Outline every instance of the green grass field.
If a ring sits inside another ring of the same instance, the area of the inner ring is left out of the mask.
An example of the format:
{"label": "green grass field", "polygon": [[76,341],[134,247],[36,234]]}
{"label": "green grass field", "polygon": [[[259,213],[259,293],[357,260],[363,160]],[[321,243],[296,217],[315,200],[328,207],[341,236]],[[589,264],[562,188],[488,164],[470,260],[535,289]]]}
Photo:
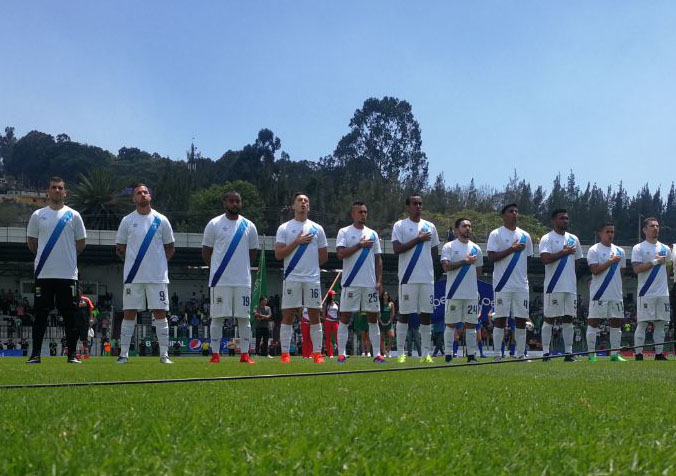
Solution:
{"label": "green grass field", "polygon": [[[403,372],[202,383],[0,390],[0,474],[23,474],[210,474],[401,474],[663,474],[676,473],[676,361],[611,363],[602,357],[598,363],[532,362]],[[344,366],[329,360],[323,367],[298,358],[285,367],[277,360],[261,359],[252,367],[227,357],[220,365],[208,365],[206,358],[178,357],[174,366],[161,365],[156,358],[133,358],[127,366],[116,365],[113,358],[93,358],[79,366],[65,364],[65,358],[44,358],[42,365],[27,366],[20,358],[0,358],[0,384],[173,378],[374,368],[370,359],[352,358]],[[409,359],[408,366],[419,366],[418,359]],[[387,367],[403,365],[392,361]]]}

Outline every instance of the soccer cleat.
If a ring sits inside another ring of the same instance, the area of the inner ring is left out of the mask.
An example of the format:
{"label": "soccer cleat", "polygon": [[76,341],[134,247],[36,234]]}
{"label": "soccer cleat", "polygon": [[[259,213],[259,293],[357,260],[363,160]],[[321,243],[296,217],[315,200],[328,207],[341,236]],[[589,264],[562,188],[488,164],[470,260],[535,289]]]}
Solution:
{"label": "soccer cleat", "polygon": [[635,356],[634,360],[637,361],[643,361],[643,354],[641,353],[636,353]]}
{"label": "soccer cleat", "polygon": [[627,360],[620,355],[618,354],[614,355],[612,355],[610,359],[611,362],[626,362]]}
{"label": "soccer cleat", "polygon": [[268,353],[267,358],[271,359],[275,359],[274,358],[272,355],[269,354]]}
{"label": "soccer cleat", "polygon": [[317,364],[321,364],[325,363],[325,361],[321,353],[319,352],[317,352],[313,354],[313,362]]}
{"label": "soccer cleat", "polygon": [[397,358],[397,362],[400,363],[405,363],[406,361],[406,356],[404,353]]}
{"label": "soccer cleat", "polygon": [[451,363],[453,360],[453,356],[451,355],[445,355],[445,362],[447,363]]}
{"label": "soccer cleat", "polygon": [[374,364],[375,363],[387,363],[387,362],[383,356],[379,355],[373,359]]}
{"label": "soccer cleat", "polygon": [[666,361],[668,360],[666,355],[663,353],[657,353],[659,354],[655,354],[655,356],[654,360],[659,361]]}
{"label": "soccer cleat", "polygon": [[434,363],[434,362],[433,358],[429,355],[425,356],[427,357],[421,358],[420,359],[420,363]]}
{"label": "soccer cleat", "polygon": [[255,364],[255,363],[250,357],[249,353],[242,353],[240,359],[240,363],[242,363]]}
{"label": "soccer cleat", "polygon": [[291,362],[291,358],[290,353],[286,352],[283,352],[281,355],[281,361],[283,364],[287,364]]}
{"label": "soccer cleat", "polygon": [[173,364],[175,363],[171,360],[170,360],[168,356],[164,356],[160,358],[160,363],[165,364]]}
{"label": "soccer cleat", "polygon": [[212,353],[211,357],[209,361],[211,363],[220,363],[220,354],[216,353]]}
{"label": "soccer cleat", "polygon": [[549,362],[550,360],[550,355],[549,353],[545,353],[544,352],[542,361],[545,362]]}
{"label": "soccer cleat", "polygon": [[452,356],[454,358],[458,358],[458,354],[457,353],[453,353]]}
{"label": "soccer cleat", "polygon": [[346,363],[347,359],[348,358],[344,355],[339,355],[337,361],[339,364]]}
{"label": "soccer cleat", "polygon": [[32,356],[25,362],[28,364],[37,364],[41,363],[41,357],[39,356]]}
{"label": "soccer cleat", "polygon": [[504,358],[503,356],[495,356],[493,360],[496,362],[499,362],[505,359]]}
{"label": "soccer cleat", "polygon": [[476,359],[474,355],[468,355],[467,358],[467,363],[470,364],[477,364],[479,363]]}
{"label": "soccer cleat", "polygon": [[116,363],[119,364],[124,364],[128,363],[128,359],[129,358],[120,356],[117,360]]}
{"label": "soccer cleat", "polygon": [[574,356],[571,354],[566,354],[564,358],[564,362],[578,362],[578,359]]}
{"label": "soccer cleat", "polygon": [[83,362],[76,356],[71,356],[73,357],[68,357],[67,362],[67,363],[76,364],[80,364]]}
{"label": "soccer cleat", "polygon": [[588,356],[588,361],[592,363],[598,362],[598,359],[595,353],[590,353]]}
{"label": "soccer cleat", "polygon": [[533,361],[529,359],[527,355],[523,354],[525,355],[518,356],[516,359],[516,360],[523,361],[531,363]]}

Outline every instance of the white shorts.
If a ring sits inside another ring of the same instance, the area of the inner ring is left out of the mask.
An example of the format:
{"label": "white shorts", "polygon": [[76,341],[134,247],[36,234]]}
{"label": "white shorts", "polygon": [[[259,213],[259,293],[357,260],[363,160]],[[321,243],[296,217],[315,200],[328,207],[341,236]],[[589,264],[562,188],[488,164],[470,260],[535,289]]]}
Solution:
{"label": "white shorts", "polygon": [[283,284],[282,309],[287,309],[305,307],[315,309],[321,309],[321,287],[319,282],[314,283],[310,282],[292,282],[284,280]]}
{"label": "white shorts", "polygon": [[217,286],[210,289],[210,315],[213,318],[228,317],[250,317],[251,288],[246,286]]}
{"label": "white shorts", "polygon": [[167,283],[132,283],[130,284],[124,284],[123,299],[123,310],[162,310],[169,311],[169,306],[168,287]]}
{"label": "white shorts", "polygon": [[623,303],[620,301],[598,300],[592,300],[589,307],[588,319],[624,319],[624,314]]}
{"label": "white shorts", "polygon": [[350,312],[363,311],[372,313],[376,313],[380,311],[380,307],[379,296],[376,288],[360,287],[347,287],[341,289],[340,312]]}
{"label": "white shorts", "polygon": [[657,320],[666,321],[670,321],[670,301],[668,296],[645,296],[638,298],[637,315],[637,321],[653,321]]}
{"label": "white shorts", "polygon": [[478,322],[478,301],[475,299],[454,299],[446,302],[445,315],[445,324],[470,323],[476,325]]}
{"label": "white shorts", "polygon": [[400,314],[423,313],[432,314],[434,310],[434,285],[425,283],[415,283],[411,284],[401,284],[399,290],[399,296]]}
{"label": "white shorts", "polygon": [[526,291],[506,291],[504,292],[496,292],[495,295],[494,310],[495,310],[493,318],[503,318],[507,317],[522,318],[529,318],[529,293]]}
{"label": "white shorts", "polygon": [[549,318],[553,318],[567,316],[577,316],[577,295],[572,293],[562,292],[545,294],[544,305],[544,317]]}

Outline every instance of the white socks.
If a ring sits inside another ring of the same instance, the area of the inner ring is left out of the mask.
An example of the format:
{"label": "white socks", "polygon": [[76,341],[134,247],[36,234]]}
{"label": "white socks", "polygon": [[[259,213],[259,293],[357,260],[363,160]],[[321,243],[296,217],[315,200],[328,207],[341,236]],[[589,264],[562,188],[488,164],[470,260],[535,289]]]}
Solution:
{"label": "white socks", "polygon": [[663,351],[663,345],[665,337],[665,326],[666,322],[661,320],[653,321],[654,330],[653,333],[653,340],[655,344],[655,353],[660,355]]}
{"label": "white socks", "polygon": [[280,328],[280,337],[281,353],[290,353],[290,345],[293,332],[293,326],[281,323]]}
{"label": "white socks", "polygon": [[422,349],[422,357],[426,357],[431,354],[431,325],[425,325],[421,324],[420,329]]}
{"label": "white socks", "polygon": [[467,352],[467,356],[474,356],[476,352],[477,342],[477,334],[475,326],[473,324],[469,324],[465,323],[465,340]]}
{"label": "white socks", "polygon": [[136,319],[131,320],[129,319],[123,319],[121,326],[121,331],[120,344],[121,348],[120,353],[120,357],[128,358],[129,353],[129,349],[131,341],[134,331],[136,323]]}
{"label": "white socks", "polygon": [[502,344],[504,339],[504,328],[496,326],[493,330],[493,344],[494,350],[496,357],[500,357],[501,353]]}
{"label": "white socks", "polygon": [[[622,333],[621,328],[610,328],[609,335],[610,333],[610,342],[611,348],[616,349],[621,346],[621,341]],[[619,354],[619,350],[611,351],[611,355],[615,355]]]}
{"label": "white socks", "polygon": [[169,326],[166,317],[161,319],[153,319],[152,324],[155,328],[158,340],[160,353],[160,357],[168,357],[169,337]]}
{"label": "white socks", "polygon": [[322,349],[322,340],[323,334],[321,322],[317,324],[310,324],[310,333],[311,339],[313,346],[313,353],[321,353]]}
{"label": "white socks", "polygon": [[524,329],[516,328],[515,331],[516,355],[518,357],[525,356],[526,340],[527,332],[525,328]]}
{"label": "white socks", "polygon": [[634,338],[634,345],[638,347],[635,348],[635,353],[642,354],[643,350],[643,346],[645,342],[645,336],[646,330],[648,326],[648,322],[644,321],[637,322]]}
{"label": "white socks", "polygon": [[550,347],[552,335],[552,325],[545,321],[542,325],[541,333],[543,353],[548,354],[550,353]]}
{"label": "white socks", "polygon": [[455,329],[446,325],[444,332],[444,345],[445,355],[452,355],[452,351],[454,338]]}
{"label": "white socks", "polygon": [[572,353],[574,333],[573,323],[562,323],[562,331],[564,343],[564,349],[565,353]]}
{"label": "white socks", "polygon": [[595,352],[597,336],[598,328],[593,327],[590,325],[587,326],[586,334],[587,348],[588,352]]}
{"label": "white socks", "polygon": [[371,344],[372,351],[372,355],[374,358],[381,355],[380,342],[380,330],[377,322],[375,323],[369,323],[369,336]]}
{"label": "white socks", "polygon": [[240,337],[240,353],[249,353],[250,348],[251,336],[251,328],[250,319],[247,317],[237,317],[238,324],[238,328]]}
{"label": "white socks", "polygon": [[337,338],[338,356],[346,355],[346,348],[347,342],[349,335],[349,325],[342,322],[339,322],[337,334]]}
{"label": "white socks", "polygon": [[400,355],[405,355],[405,347],[406,339],[408,331],[408,323],[404,323],[400,321],[401,322],[397,322],[396,330],[397,344],[397,348]]}
{"label": "white socks", "polygon": [[220,354],[220,345],[223,333],[223,329],[224,317],[215,317],[211,319],[210,329],[211,341],[211,354]]}

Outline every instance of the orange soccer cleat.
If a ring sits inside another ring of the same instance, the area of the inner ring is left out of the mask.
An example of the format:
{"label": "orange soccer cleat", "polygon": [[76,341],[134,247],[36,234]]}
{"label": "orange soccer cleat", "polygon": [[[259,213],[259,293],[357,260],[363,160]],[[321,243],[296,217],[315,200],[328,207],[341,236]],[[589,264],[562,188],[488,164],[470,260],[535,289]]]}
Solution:
{"label": "orange soccer cleat", "polygon": [[252,360],[251,359],[249,353],[243,353],[241,354],[240,363],[243,363],[254,364],[256,363]]}
{"label": "orange soccer cleat", "polygon": [[281,360],[283,364],[287,364],[290,363],[291,359],[290,353],[286,352],[281,354]]}
{"label": "orange soccer cleat", "polygon": [[321,353],[319,352],[317,352],[313,354],[313,357],[314,363],[321,364],[325,363],[324,359]]}
{"label": "orange soccer cleat", "polygon": [[212,353],[209,363],[220,363],[220,354],[216,353]]}

